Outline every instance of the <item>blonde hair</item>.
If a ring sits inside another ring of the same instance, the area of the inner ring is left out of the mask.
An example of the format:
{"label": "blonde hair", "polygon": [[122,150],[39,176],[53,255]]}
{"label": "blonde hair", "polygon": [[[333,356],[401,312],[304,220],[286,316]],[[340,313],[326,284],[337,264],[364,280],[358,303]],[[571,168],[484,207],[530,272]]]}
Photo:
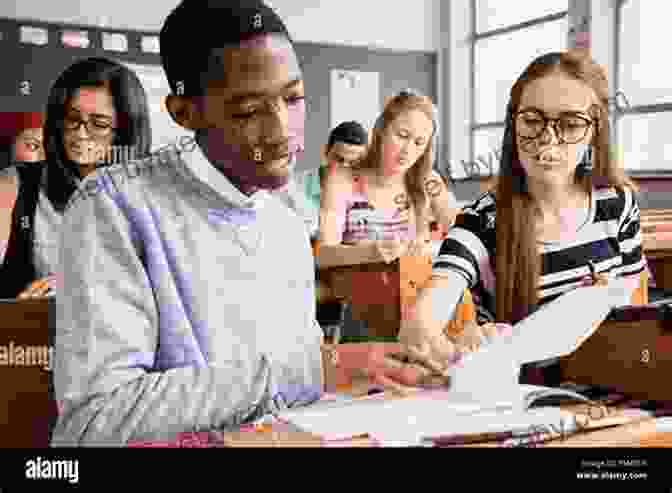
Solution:
{"label": "blonde hair", "polygon": [[383,135],[391,123],[401,115],[414,110],[418,110],[425,114],[433,123],[433,131],[432,136],[424,152],[407,172],[404,177],[405,186],[415,213],[416,225],[416,233],[419,237],[425,234],[428,227],[429,207],[429,200],[425,185],[426,180],[431,176],[436,149],[439,130],[437,110],[429,97],[412,90],[405,90],[388,100],[383,111],[372,128],[370,144],[367,151],[358,168],[365,169],[377,169],[381,166],[382,158]]}

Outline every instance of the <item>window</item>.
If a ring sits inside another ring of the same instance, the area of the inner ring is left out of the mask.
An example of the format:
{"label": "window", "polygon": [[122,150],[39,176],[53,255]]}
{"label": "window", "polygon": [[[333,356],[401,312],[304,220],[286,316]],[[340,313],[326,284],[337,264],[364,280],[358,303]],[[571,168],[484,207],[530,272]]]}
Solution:
{"label": "window", "polygon": [[618,105],[613,115],[616,128],[614,143],[621,152],[626,170],[635,171],[672,170],[672,149],[669,143],[668,129],[672,123],[672,73],[666,69],[664,50],[660,43],[662,33],[666,31],[666,20],[672,11],[672,6],[665,3],[620,0],[615,18],[617,72],[616,89],[627,96],[627,106]]}
{"label": "window", "polygon": [[501,151],[504,128],[498,125],[497,127],[485,128],[474,131],[473,135],[474,153],[475,158],[473,161],[477,164],[472,164],[472,169],[478,168],[479,174],[495,175],[499,173],[499,159]]}
{"label": "window", "polygon": [[476,28],[477,32],[484,32],[518,24],[534,19],[540,18],[568,10],[568,0],[547,0],[532,2],[522,2],[518,5],[512,2],[500,0],[476,0]]}
{"label": "window", "polygon": [[474,89],[472,93],[471,162],[487,161],[494,145],[499,151],[503,134],[505,113],[511,87],[529,63],[536,57],[548,52],[566,49],[568,34],[568,21],[567,16],[568,0],[546,0],[539,2],[516,3],[499,0],[472,0],[472,8],[475,9],[472,40],[473,58],[472,85]]}

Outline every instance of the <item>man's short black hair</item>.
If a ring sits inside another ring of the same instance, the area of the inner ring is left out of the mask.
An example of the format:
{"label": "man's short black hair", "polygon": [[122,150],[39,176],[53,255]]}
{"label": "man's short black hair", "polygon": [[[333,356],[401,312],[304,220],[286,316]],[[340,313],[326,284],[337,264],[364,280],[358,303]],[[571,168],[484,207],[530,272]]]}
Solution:
{"label": "man's short black hair", "polygon": [[359,123],[355,121],[348,121],[341,123],[332,130],[329,137],[327,145],[327,152],[329,152],[334,144],[338,142],[354,145],[366,145],[368,142],[368,134],[364,127]]}
{"label": "man's short black hair", "polygon": [[206,81],[204,76],[208,73],[212,50],[234,45],[259,35],[279,33],[285,35],[291,44],[292,40],[284,23],[272,9],[259,0],[182,0],[180,4],[168,15],[160,32],[160,54],[164,71],[173,94],[188,96],[203,96]]}

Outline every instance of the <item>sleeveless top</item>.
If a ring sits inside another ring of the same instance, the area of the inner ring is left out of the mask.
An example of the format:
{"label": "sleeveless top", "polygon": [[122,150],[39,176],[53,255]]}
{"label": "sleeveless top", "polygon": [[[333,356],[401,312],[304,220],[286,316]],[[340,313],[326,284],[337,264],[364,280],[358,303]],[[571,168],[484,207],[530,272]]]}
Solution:
{"label": "sleeveless top", "polygon": [[407,203],[399,204],[399,208],[391,209],[375,208],[368,199],[366,177],[359,175],[353,175],[353,192],[346,200],[344,229],[342,242],[346,244],[354,244],[362,241],[388,238],[395,234],[399,235],[403,238],[415,239],[415,221],[411,216],[412,210]]}

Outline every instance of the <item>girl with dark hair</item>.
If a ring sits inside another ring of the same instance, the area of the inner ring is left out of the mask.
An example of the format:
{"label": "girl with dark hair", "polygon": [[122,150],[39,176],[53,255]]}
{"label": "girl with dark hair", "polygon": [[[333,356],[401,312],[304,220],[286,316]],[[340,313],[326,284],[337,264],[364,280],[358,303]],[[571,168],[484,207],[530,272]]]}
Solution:
{"label": "girl with dark hair", "polygon": [[46,193],[56,211],[63,212],[68,200],[78,185],[81,179],[95,169],[96,163],[105,159],[113,146],[131,148],[137,158],[141,158],[149,153],[151,145],[151,131],[146,93],[136,74],[125,66],[105,58],[89,58],[76,62],[63,72],[53,86],[48,99],[45,129],[45,150],[49,164],[46,174]]}
{"label": "girl with dark hair", "polygon": [[429,344],[435,353],[452,352],[461,339],[448,340],[443,332],[465,287],[472,290],[478,310],[478,322],[516,323],[531,313],[539,306],[591,281],[591,261],[598,274],[608,274],[610,279],[623,278],[624,298],[636,293],[645,266],[640,233],[640,214],[632,183],[609,153],[608,84],[603,68],[581,53],[563,52],[544,55],[533,61],[513,86],[507,112],[501,159],[501,172],[496,187],[479,198],[459,215],[433,263],[433,281],[420,298],[415,316],[402,329],[401,339],[411,344]]}
{"label": "girl with dark hair", "polygon": [[35,193],[28,192],[38,189],[44,154],[42,142],[42,131],[43,117],[41,113],[31,112],[2,112],[0,116],[0,280],[0,298],[12,298],[34,278],[29,259],[31,250],[29,242],[30,236],[29,231],[26,227],[26,220],[33,215],[27,208],[30,202],[27,198]]}
{"label": "girl with dark hair", "polygon": [[147,100],[143,86],[133,71],[118,63],[104,58],[89,58],[75,62],[62,73],[53,85],[48,98],[44,134],[44,142],[47,164],[45,168],[36,207],[34,234],[34,267],[37,280],[21,293],[21,297],[40,297],[54,291],[54,269],[58,259],[57,231],[68,201],[84,177],[95,170],[96,163],[106,160],[113,146],[131,149],[134,156],[140,158],[150,153],[151,133]]}

